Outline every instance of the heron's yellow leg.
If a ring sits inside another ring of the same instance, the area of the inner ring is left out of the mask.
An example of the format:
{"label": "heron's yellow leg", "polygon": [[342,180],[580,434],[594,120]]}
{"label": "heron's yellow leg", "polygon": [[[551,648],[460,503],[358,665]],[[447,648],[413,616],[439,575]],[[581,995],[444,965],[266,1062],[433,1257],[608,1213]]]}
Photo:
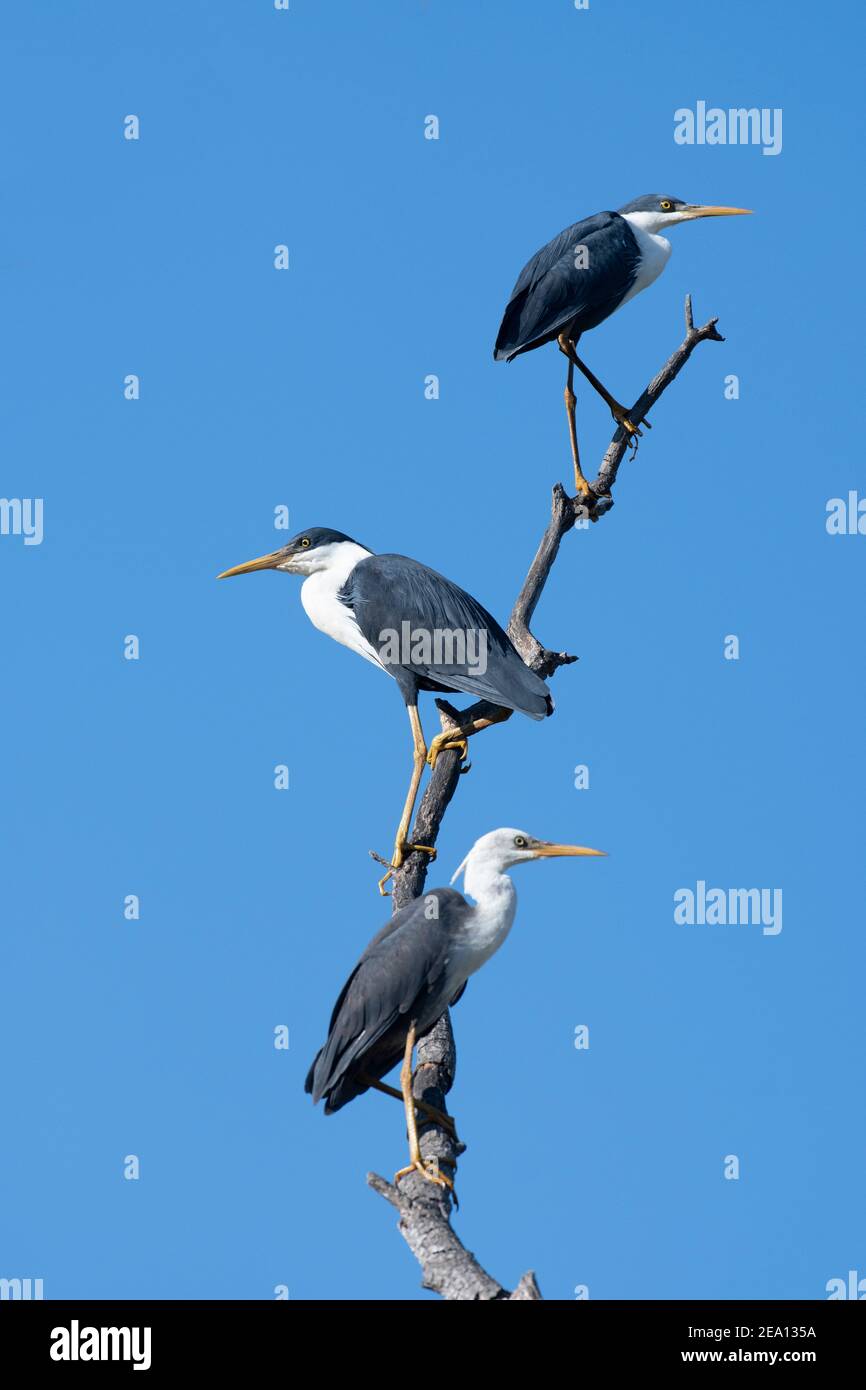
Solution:
{"label": "heron's yellow leg", "polygon": [[433,739],[427,753],[427,762],[433,768],[440,753],[452,749],[459,750],[462,757],[466,758],[468,750],[467,738],[486,728],[507,720],[514,711],[503,708],[497,710],[495,714],[487,718],[473,720],[468,724],[462,725],[456,729],[442,732]]}
{"label": "heron's yellow leg", "polygon": [[[642,437],[642,432],[638,425],[632,422],[629,417],[628,408],[617,401],[579,358],[575,357],[575,363],[589,382],[606,403],[610,409],[614,419],[626,432],[630,436]],[[645,419],[640,422],[649,429],[653,426]]]}
{"label": "heron's yellow leg", "polygon": [[591,488],[582,471],[577,438],[575,413],[576,399],[573,389],[573,374],[574,370],[573,347],[563,334],[558,340],[561,349],[568,358],[568,368],[567,381],[564,396],[573,461],[576,491],[586,497],[591,494]]}
{"label": "heron's yellow leg", "polygon": [[[416,1098],[414,1102],[415,1109],[447,1131],[455,1141],[459,1142],[454,1119],[444,1112]],[[362,1074],[362,1079],[368,1086],[396,1099],[402,1101],[403,1097],[402,1091],[385,1083]]]}
{"label": "heron's yellow leg", "polygon": [[[615,420],[626,432],[630,436],[642,437],[642,431],[629,417],[628,408],[624,406],[613,397],[588,367],[577,355],[572,345],[563,346],[563,335],[560,335],[559,344],[562,351],[566,353],[572,363],[577,366],[592,387],[602,398],[608,406]],[[649,421],[645,419],[640,422],[648,428],[652,427]]]}
{"label": "heron's yellow leg", "polygon": [[412,1054],[415,1042],[415,1026],[414,1021],[409,1027],[400,1075],[402,1097],[404,1102],[409,1143],[410,1163],[395,1174],[394,1182],[397,1183],[401,1177],[417,1171],[427,1180],[454,1192],[453,1180],[440,1171],[436,1159],[430,1161],[436,1166],[429,1169],[421,1157],[415,1115],[416,1102],[412,1093],[413,1074],[412,1069]]}
{"label": "heron's yellow leg", "polygon": [[378,887],[381,895],[386,896],[385,885],[395,871],[401,867],[407,851],[419,850],[427,853],[434,859],[436,855],[435,848],[422,845],[408,844],[407,838],[418,790],[423,772],[427,751],[416,704],[407,706],[413,738],[413,768],[409,787],[400,822],[396,833],[393,857],[387,873],[379,880]]}

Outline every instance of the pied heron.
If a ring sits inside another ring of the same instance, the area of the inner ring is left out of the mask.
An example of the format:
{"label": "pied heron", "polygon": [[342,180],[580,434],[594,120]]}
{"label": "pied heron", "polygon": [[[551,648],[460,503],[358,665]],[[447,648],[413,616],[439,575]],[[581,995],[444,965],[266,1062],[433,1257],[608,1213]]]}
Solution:
{"label": "pied heron", "polygon": [[582,334],[594,328],[655,281],[664,269],[671,252],[671,244],[661,233],[679,222],[707,217],[747,214],[750,210],[723,206],[690,204],[671,195],[651,194],[637,198],[615,211],[602,212],[569,226],[534,255],[521,271],[506,307],[494,349],[494,359],[507,361],[554,340],[569,360],[565,400],[577,491],[588,497],[592,491],[581,469],[576,431],[573,372],[576,365],[605,402],[629,438],[642,434],[637,424],[631,421],[627,412],[577,356],[576,346]]}
{"label": "pied heron", "polygon": [[[413,769],[388,873],[379,881],[380,891],[411,849],[422,850],[435,857],[433,848],[406,843],[425,760],[433,768],[440,752],[454,748],[466,757],[468,737],[489,725],[506,720],[515,709],[538,721],[553,712],[553,700],[545,683],[523,661],[504,630],[476,599],[445,577],[414,560],[397,554],[376,555],[340,531],[315,527],[299,533],[281,549],[225,571],[219,579],[261,570],[275,570],[304,576],[300,600],[313,625],[393,677],[407,706],[413,741]],[[469,693],[498,707],[487,717],[468,721],[455,730],[441,733],[426,747],[417,706],[419,690]]]}
{"label": "pied heron", "polygon": [[[477,840],[453,876],[452,883],[463,873],[465,890],[474,903],[452,888],[432,888],[400,909],[369,943],[342,989],[332,1013],[327,1039],[311,1065],[304,1087],[315,1103],[324,1098],[326,1115],[335,1112],[372,1087],[403,1098],[408,1129],[410,1162],[394,1179],[416,1170],[431,1181],[453,1189],[453,1181],[436,1168],[429,1170],[420,1156],[415,1109],[419,1109],[453,1129],[450,1118],[412,1099],[412,1053],[415,1044],[460,997],[470,976],[486,963],[506,940],[516,915],[516,891],[507,871],[519,863],[561,856],[601,856],[605,852],[581,846],[546,842],[514,828],[499,828]],[[382,1078],[402,1059],[400,1093],[382,1084]]]}

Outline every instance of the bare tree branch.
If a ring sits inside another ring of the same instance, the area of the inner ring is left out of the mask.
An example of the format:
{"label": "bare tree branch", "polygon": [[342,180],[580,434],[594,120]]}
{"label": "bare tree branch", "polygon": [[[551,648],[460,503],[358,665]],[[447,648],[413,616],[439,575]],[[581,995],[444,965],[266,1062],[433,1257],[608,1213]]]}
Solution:
{"label": "bare tree branch", "polygon": [[[451,1197],[440,1187],[412,1173],[395,1186],[372,1172],[367,1183],[400,1212],[399,1230],[421,1265],[423,1286],[450,1300],[542,1300],[533,1272],[525,1273],[511,1294],[496,1282],[464,1247],[450,1225]],[[617,426],[592,486],[594,498],[569,497],[559,482],[553,487],[551,515],[512,611],[506,631],[528,667],[547,680],[560,668],[577,660],[575,656],[545,648],[528,628],[565,535],[580,520],[597,521],[613,507],[612,489],[629,444],[627,434]],[[456,1069],[456,1048],[448,1012],[417,1044],[418,1063],[413,1082],[414,1097],[444,1112]],[[434,846],[444,816],[460,779],[460,753],[449,750],[440,754],[419,807],[410,839],[416,843]],[[690,294],[685,301],[686,336],[629,411],[630,420],[640,424],[703,340],[724,341],[713,318],[695,329]],[[436,1159],[451,1173],[464,1146],[421,1112],[418,1118],[423,1159]],[[415,851],[394,876],[393,911],[422,893],[431,857]],[[436,699],[443,731],[473,719],[488,717],[495,707],[483,700],[460,712],[443,699]]]}

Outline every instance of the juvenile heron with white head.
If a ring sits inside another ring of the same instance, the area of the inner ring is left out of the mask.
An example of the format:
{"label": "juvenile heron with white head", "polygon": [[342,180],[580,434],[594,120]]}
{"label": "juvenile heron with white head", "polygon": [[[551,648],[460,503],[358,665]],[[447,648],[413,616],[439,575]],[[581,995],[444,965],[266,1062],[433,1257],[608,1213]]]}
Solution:
{"label": "juvenile heron with white head", "polygon": [[523,862],[556,857],[602,856],[605,852],[585,847],[539,840],[518,829],[500,827],[477,840],[450,881],[463,874],[465,891],[474,903],[452,888],[431,889],[402,907],[370,942],[342,989],[332,1013],[327,1040],[312,1063],[304,1087],[315,1103],[324,1098],[326,1115],[334,1113],[371,1087],[395,1094],[381,1079],[402,1059],[400,1093],[405,1109],[409,1141],[409,1163],[396,1178],[416,1170],[429,1180],[453,1189],[452,1179],[424,1163],[419,1150],[416,1107],[451,1125],[450,1119],[413,1100],[412,1052],[416,1043],[461,996],[469,978],[502,946],[514,923],[517,895],[508,870]]}
{"label": "juvenile heron with white head", "polygon": [[[413,740],[413,769],[388,872],[380,881],[380,890],[413,848],[435,857],[432,847],[407,843],[411,820],[425,761],[433,768],[441,751],[454,749],[466,756],[468,738],[485,727],[508,719],[514,710],[540,721],[554,710],[547,684],[526,665],[500,624],[476,599],[444,576],[408,557],[392,554],[376,555],[340,531],[317,527],[299,533],[281,549],[225,571],[219,579],[266,569],[304,576],[300,601],[314,626],[394,678],[407,707]],[[494,707],[488,715],[463,722],[458,729],[438,734],[427,749],[417,707],[420,690],[466,693],[489,702]]]}
{"label": "juvenile heron with white head", "polygon": [[586,497],[593,493],[581,469],[576,431],[573,373],[577,366],[630,439],[641,435],[640,422],[650,427],[648,420],[631,421],[627,408],[614,398],[577,355],[576,346],[582,334],[594,328],[655,281],[667,263],[672,247],[663,233],[678,223],[704,218],[748,214],[750,209],[687,203],[671,195],[653,194],[637,198],[615,211],[602,212],[570,225],[531,258],[519,275],[506,307],[494,349],[494,359],[507,361],[554,340],[569,360],[565,398],[576,488]]}

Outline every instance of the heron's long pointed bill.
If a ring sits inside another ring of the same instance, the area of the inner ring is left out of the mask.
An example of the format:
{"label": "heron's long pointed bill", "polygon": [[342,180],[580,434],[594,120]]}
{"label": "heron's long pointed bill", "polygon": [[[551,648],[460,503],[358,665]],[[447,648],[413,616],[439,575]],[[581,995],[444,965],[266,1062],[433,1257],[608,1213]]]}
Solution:
{"label": "heron's long pointed bill", "polygon": [[271,568],[275,568],[281,557],[280,552],[273,552],[263,556],[244,563],[223,572],[216,577],[220,579]]}
{"label": "heron's long pointed bill", "polygon": [[606,852],[591,848],[576,845],[554,844],[542,844],[534,848],[534,854],[538,857],[558,857],[597,856],[606,857]]}
{"label": "heron's long pointed bill", "polygon": [[696,205],[682,210],[682,220],[689,220],[707,217],[738,215],[751,215],[753,210],[741,208],[712,205]]}

